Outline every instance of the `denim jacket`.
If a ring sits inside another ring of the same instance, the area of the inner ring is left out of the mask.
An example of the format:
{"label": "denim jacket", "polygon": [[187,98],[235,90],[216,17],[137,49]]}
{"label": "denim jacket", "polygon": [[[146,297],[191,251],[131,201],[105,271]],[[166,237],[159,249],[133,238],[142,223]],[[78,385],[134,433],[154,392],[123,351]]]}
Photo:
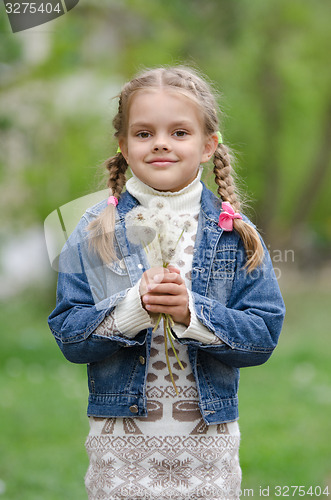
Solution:
{"label": "denim jacket", "polygon": [[[276,346],[284,318],[285,308],[266,246],[263,265],[248,274],[245,269],[246,255],[241,239],[235,231],[225,232],[217,225],[222,202],[203,185],[199,218],[192,265],[192,295],[196,314],[200,322],[222,340],[222,344],[210,345],[186,338],[177,340],[186,345],[199,396],[199,405],[202,416],[207,424],[215,424],[236,420],[238,416],[238,400],[239,368],[262,364],[268,360]],[[149,267],[143,250],[137,247],[133,249],[126,236],[125,215],[139,202],[126,191],[121,197],[117,209],[114,241],[119,259],[110,265],[104,265],[88,247],[86,227],[106,206],[106,200],[87,210],[61,252],[56,305],[48,320],[50,328],[63,354],[70,362],[87,364],[89,391],[88,415],[100,417],[137,417],[147,416],[147,403],[145,391],[149,360],[152,332],[151,328],[140,331],[133,339],[123,336],[103,337],[95,333],[96,328],[123,298],[129,289],[136,284],[145,270]]]}

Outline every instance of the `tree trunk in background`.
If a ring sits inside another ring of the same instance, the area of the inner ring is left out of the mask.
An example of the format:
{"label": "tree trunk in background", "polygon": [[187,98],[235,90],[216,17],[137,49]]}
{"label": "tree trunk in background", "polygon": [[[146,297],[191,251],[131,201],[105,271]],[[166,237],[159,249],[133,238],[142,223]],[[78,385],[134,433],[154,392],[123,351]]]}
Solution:
{"label": "tree trunk in background", "polygon": [[321,143],[319,148],[317,148],[317,152],[314,163],[311,164],[310,174],[307,179],[300,194],[299,195],[295,204],[291,222],[290,230],[294,230],[298,226],[305,222],[309,216],[319,196],[320,192],[324,186],[324,183],[329,172],[329,168],[331,157],[331,102],[330,100],[325,117],[325,124],[323,130],[323,134],[321,137]]}
{"label": "tree trunk in background", "polygon": [[271,235],[271,230],[272,222],[277,212],[277,205],[280,193],[279,145],[278,144],[279,131],[281,126],[281,113],[280,109],[281,105],[282,83],[277,72],[275,46],[277,38],[271,33],[264,50],[265,58],[261,61],[260,76],[258,84],[262,110],[264,115],[265,141],[264,156],[260,162],[261,175],[264,180],[261,202],[257,206],[257,225],[267,234]]}

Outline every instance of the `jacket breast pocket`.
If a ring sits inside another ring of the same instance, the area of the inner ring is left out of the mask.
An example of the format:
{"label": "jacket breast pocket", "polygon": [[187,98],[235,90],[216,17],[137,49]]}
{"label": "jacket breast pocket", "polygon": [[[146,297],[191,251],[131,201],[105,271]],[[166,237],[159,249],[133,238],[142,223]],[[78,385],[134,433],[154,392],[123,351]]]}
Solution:
{"label": "jacket breast pocket", "polygon": [[236,259],[236,248],[228,247],[217,251],[212,267],[212,272],[211,272],[213,280],[233,280],[235,271]]}
{"label": "jacket breast pocket", "polygon": [[208,289],[208,296],[216,300],[225,305],[228,302],[230,295],[235,274],[236,264],[236,247],[227,247],[218,250],[216,253],[213,264],[212,263],[211,274]]}

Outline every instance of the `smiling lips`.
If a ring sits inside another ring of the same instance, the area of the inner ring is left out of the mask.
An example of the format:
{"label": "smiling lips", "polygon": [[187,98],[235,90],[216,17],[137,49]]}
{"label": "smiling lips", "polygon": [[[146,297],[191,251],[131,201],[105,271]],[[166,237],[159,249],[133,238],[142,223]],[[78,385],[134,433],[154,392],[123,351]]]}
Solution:
{"label": "smiling lips", "polygon": [[158,167],[165,167],[173,164],[177,161],[165,157],[161,157],[159,158],[155,158],[147,163],[149,163],[151,165]]}

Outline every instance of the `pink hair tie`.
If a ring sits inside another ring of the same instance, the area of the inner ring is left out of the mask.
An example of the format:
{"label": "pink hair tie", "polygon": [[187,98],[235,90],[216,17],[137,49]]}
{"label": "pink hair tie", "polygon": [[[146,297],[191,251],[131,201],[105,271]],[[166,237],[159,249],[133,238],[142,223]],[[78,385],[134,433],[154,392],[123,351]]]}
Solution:
{"label": "pink hair tie", "polygon": [[222,208],[223,212],[220,213],[218,226],[219,225],[224,231],[232,231],[233,229],[233,220],[236,219],[242,219],[242,216],[238,213],[234,212],[233,208],[229,202],[223,202],[222,204]]}
{"label": "pink hair tie", "polygon": [[107,201],[107,205],[108,205],[112,204],[115,208],[116,207],[118,203],[118,199],[114,196],[109,196],[108,200]]}

